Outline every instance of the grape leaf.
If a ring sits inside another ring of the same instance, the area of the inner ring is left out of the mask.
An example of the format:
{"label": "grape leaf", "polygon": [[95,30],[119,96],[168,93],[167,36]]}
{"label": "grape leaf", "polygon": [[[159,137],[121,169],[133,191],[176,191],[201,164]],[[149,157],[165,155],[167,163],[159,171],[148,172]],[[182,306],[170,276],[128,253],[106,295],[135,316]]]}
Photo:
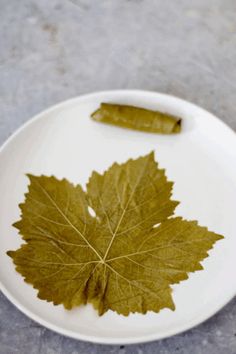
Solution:
{"label": "grape leaf", "polygon": [[153,133],[159,133],[166,134],[179,133],[181,130],[181,119],[177,117],[173,116],[169,114],[137,107],[125,105],[102,103],[99,109],[92,113],[91,117],[96,121],[110,124],[119,126],[125,128],[148,132]]}
{"label": "grape leaf", "polygon": [[30,283],[37,289],[39,298],[58,304],[63,304],[67,310],[82,304],[92,303],[101,315],[110,309],[120,314],[127,315],[132,312],[146,313],[148,310],[158,312],[163,308],[175,309],[172,294],[171,284],[177,283],[188,278],[188,273],[203,269],[200,262],[208,256],[207,252],[221,236],[199,226],[196,221],[186,221],[179,217],[171,217],[178,202],[171,200],[172,182],[167,181],[164,170],[159,169],[154,159],[154,154],[150,153],[146,156],[120,164],[114,163],[103,175],[93,172],[88,182],[86,193],[79,185],[74,186],[65,179],[59,181],[54,177],[28,175],[30,183],[24,204],[20,204],[21,219],[13,225],[19,230],[25,243],[16,251],[8,251],[8,255],[13,259],[17,271],[22,274],[26,282]]}

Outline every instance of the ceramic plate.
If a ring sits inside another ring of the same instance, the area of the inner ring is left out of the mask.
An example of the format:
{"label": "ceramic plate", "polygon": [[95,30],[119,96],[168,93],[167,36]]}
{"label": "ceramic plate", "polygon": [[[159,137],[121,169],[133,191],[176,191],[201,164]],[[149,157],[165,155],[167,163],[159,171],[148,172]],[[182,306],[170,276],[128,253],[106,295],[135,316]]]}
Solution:
{"label": "ceramic plate", "polygon": [[[235,275],[236,263],[236,224],[235,220],[236,202],[236,135],[232,130],[210,113],[186,101],[167,95],[143,91],[110,91],[86,95],[64,102],[49,109],[38,115],[22,127],[5,143],[0,152],[0,193],[1,197],[0,210],[0,281],[1,289],[14,305],[35,321],[57,332],[74,338],[98,343],[121,344],[144,342],[163,338],[179,333],[197,325],[211,316],[224,306],[236,294],[236,279]],[[80,183],[84,186],[92,170],[103,171],[115,161],[124,163],[128,158],[148,154],[151,150],[155,150],[156,159],[166,171],[168,178],[175,182],[173,199],[181,201],[175,213],[189,219],[197,219],[201,225],[206,225],[211,230],[225,235],[225,239],[218,242],[210,252],[210,257],[203,262],[204,270],[190,275],[189,279],[173,287],[173,297],[177,309],[173,312],[165,308],[160,313],[136,314],[124,317],[110,311],[100,318],[90,305],[67,311],[61,306],[56,306],[38,299],[36,290],[24,282],[22,277],[16,272],[11,260],[6,254],[6,250],[18,248],[22,241],[11,224],[20,218],[18,204],[23,201],[28,182],[25,173],[53,175],[59,178],[64,177],[75,183]],[[165,136],[138,132],[101,124],[92,121],[89,117],[102,101],[134,105],[167,112],[183,118],[183,130],[181,134]]]}

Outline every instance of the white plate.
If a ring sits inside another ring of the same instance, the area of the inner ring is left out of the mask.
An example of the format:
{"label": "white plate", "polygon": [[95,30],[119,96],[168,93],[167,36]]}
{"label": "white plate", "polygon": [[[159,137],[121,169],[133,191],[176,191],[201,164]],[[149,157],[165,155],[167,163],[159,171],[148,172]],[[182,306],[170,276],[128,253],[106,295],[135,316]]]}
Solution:
{"label": "white plate", "polygon": [[[112,91],[97,93],[79,97],[57,105],[42,113],[26,124],[7,141],[0,151],[0,275],[1,291],[26,315],[43,325],[62,334],[75,338],[93,342],[119,344],[144,342],[158,339],[173,335],[188,329],[204,321],[225,305],[235,295],[236,289],[235,269],[236,231],[235,213],[236,209],[236,135],[232,130],[211,114],[192,104],[177,98],[161,94],[138,91]],[[189,280],[182,282],[174,287],[173,295],[176,306],[175,312],[165,309],[159,313],[133,314],[128,317],[120,316],[110,311],[100,318],[90,305],[67,312],[62,306],[56,306],[38,299],[35,290],[15,271],[12,261],[6,254],[6,250],[18,248],[22,241],[11,224],[19,218],[19,202],[23,201],[28,181],[24,173],[54,175],[60,178],[65,177],[75,183],[85,184],[92,170],[103,171],[115,161],[122,162],[130,158],[146,154],[154,149],[156,153],[156,158],[166,170],[169,179],[175,181],[173,198],[182,202],[175,213],[189,219],[195,219],[212,230],[225,235],[225,239],[217,243],[207,259],[203,263],[205,270],[191,274]],[[89,117],[102,101],[121,103],[162,110],[183,117],[183,130],[180,135],[166,136],[136,132],[93,122]]]}

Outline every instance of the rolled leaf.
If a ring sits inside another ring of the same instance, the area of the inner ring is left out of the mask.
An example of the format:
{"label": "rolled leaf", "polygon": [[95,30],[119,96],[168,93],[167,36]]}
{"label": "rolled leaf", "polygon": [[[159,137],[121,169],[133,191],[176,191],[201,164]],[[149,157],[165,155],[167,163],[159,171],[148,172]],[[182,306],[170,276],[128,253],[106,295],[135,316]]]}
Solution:
{"label": "rolled leaf", "polygon": [[160,112],[132,106],[114,104],[102,103],[99,109],[92,113],[91,117],[96,121],[119,126],[125,128],[154,133],[168,134],[179,133],[181,130],[181,119],[172,115]]}

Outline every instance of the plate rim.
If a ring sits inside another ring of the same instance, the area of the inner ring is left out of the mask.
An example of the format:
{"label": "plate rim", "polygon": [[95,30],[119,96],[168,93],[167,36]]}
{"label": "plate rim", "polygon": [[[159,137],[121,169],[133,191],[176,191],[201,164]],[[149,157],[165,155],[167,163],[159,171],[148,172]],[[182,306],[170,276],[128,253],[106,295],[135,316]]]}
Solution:
{"label": "plate rim", "polygon": [[[179,327],[178,329],[168,330],[161,334],[156,333],[148,334],[137,337],[128,337],[123,339],[114,337],[107,337],[81,334],[81,333],[70,330],[64,329],[45,320],[40,317],[23,305],[5,288],[0,279],[0,290],[13,305],[25,315],[34,321],[51,330],[62,335],[75,339],[100,344],[111,345],[132,344],[145,343],[170,337],[182,333],[199,325],[209,319],[219,311],[234,298],[236,294],[236,290],[234,290],[219,303],[206,315],[204,313],[191,321]],[[97,96],[98,95],[120,94],[131,95],[155,95],[174,100],[186,105],[199,109],[210,115],[212,119],[219,123],[235,138],[236,134],[234,130],[216,116],[207,110],[193,103],[178,97],[169,94],[146,90],[132,89],[115,89],[113,90],[95,91],[95,92],[79,95],[65,100],[55,104],[45,109],[32,117],[15,130],[3,143],[0,147],[0,157],[5,148],[25,129],[48,114],[58,109],[67,107],[74,103],[85,99],[89,99]]]}

